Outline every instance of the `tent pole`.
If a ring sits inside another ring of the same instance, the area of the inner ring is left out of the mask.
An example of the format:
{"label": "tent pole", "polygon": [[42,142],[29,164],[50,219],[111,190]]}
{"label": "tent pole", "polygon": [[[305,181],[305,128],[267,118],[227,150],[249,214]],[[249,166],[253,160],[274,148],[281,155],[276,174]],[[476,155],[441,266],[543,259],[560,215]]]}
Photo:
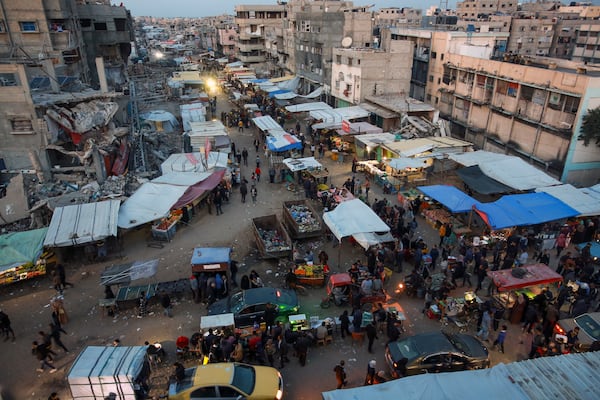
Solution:
{"label": "tent pole", "polygon": [[341,255],[342,239],[340,238],[338,246],[338,270],[341,271],[341,264],[342,266],[341,259]]}
{"label": "tent pole", "polygon": [[472,208],[469,214],[468,225],[468,229],[472,228],[471,227],[473,212]]}

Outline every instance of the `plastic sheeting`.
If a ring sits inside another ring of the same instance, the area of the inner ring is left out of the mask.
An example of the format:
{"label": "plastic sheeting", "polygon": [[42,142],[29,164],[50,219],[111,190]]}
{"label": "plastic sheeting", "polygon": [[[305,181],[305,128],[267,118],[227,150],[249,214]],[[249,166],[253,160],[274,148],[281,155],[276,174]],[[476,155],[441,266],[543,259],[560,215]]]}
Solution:
{"label": "plastic sheeting", "polygon": [[561,182],[517,157],[511,157],[506,159],[487,162],[479,165],[482,172],[491,178],[515,189],[524,191],[549,186],[560,185]]}
{"label": "plastic sheeting", "polygon": [[461,153],[450,153],[449,156],[450,159],[462,165],[467,166],[472,166],[481,164],[487,162],[506,159],[504,158],[511,157],[503,154],[486,151],[482,150],[477,151]]}
{"label": "plastic sheeting", "polygon": [[197,199],[207,191],[214,189],[221,181],[226,171],[227,170],[223,169],[218,171],[213,172],[210,176],[201,182],[195,184],[189,187],[181,197],[177,201],[171,208],[174,209],[180,208],[187,204],[188,204]]}
{"label": "plastic sheeting", "polygon": [[294,172],[303,170],[308,169],[317,169],[323,166],[313,157],[308,157],[304,158],[287,158],[282,161],[290,171]]}
{"label": "plastic sheeting", "polygon": [[504,196],[495,202],[489,203],[480,203],[476,205],[476,211],[486,223],[489,226],[493,229],[501,229],[516,226],[525,226],[538,224],[576,216],[579,212],[556,198],[546,193],[528,193],[526,194],[510,195]]}
{"label": "plastic sheeting", "polygon": [[359,199],[354,199],[340,203],[333,211],[323,213],[323,219],[331,231],[339,241],[344,237],[362,233],[379,232],[381,233],[390,231],[390,227],[382,221],[378,215],[368,206]]}
{"label": "plastic sheeting", "polygon": [[49,228],[43,228],[39,229],[21,232],[17,232],[0,235],[0,272],[29,262],[34,263],[37,261],[43,250],[43,245],[48,229]]}
{"label": "plastic sheeting", "polygon": [[456,170],[457,175],[471,188],[475,191],[482,194],[486,194],[507,193],[512,191],[511,188],[485,175],[477,165],[467,167]]}
{"label": "plastic sheeting", "polygon": [[[168,159],[161,164],[161,172],[164,175],[170,172],[206,172],[207,170],[204,164],[204,153],[194,152],[196,153],[178,153],[170,155]],[[227,168],[228,158],[225,153],[217,152],[210,152],[207,164],[209,170],[216,168]]]}
{"label": "plastic sheeting", "polygon": [[423,168],[428,166],[429,158],[408,158],[402,157],[404,158],[393,158],[384,162],[392,168],[396,170],[403,170],[409,168]]}
{"label": "plastic sheeting", "polygon": [[385,243],[394,242],[395,239],[389,231],[383,234],[379,234],[372,232],[370,233],[359,233],[352,235],[355,240],[362,247],[366,250],[370,247],[381,243]]}
{"label": "plastic sheeting", "polygon": [[182,121],[184,131],[190,131],[191,127],[190,122],[202,122],[206,121],[206,109],[203,103],[197,102],[196,103],[186,104],[180,105],[180,110]]}
{"label": "plastic sheeting", "polygon": [[578,189],[568,183],[564,185],[554,186],[536,189],[536,192],[544,192],[549,194],[575,209],[580,212],[580,216],[593,216],[600,215],[600,201],[596,198],[587,194],[587,190],[583,189]]}
{"label": "plastic sheeting", "polygon": [[252,120],[259,130],[263,131],[269,131],[269,133],[277,131],[286,132],[281,125],[276,122],[271,116],[268,115],[252,118]]}
{"label": "plastic sheeting", "polygon": [[179,186],[147,182],[142,185],[134,194],[125,201],[119,210],[118,221],[118,227],[128,229],[166,217],[169,213],[173,205],[181,198],[188,188],[188,186]]}
{"label": "plastic sheeting", "polygon": [[358,106],[353,106],[349,107],[344,107],[331,110],[318,110],[310,111],[310,116],[316,120],[322,120],[322,122],[311,125],[313,129],[336,128],[341,127],[343,120],[350,120],[354,119],[365,118],[369,116],[370,112]]}
{"label": "plastic sheeting", "polygon": [[295,105],[292,105],[285,107],[286,111],[293,113],[304,112],[308,112],[318,110],[332,110],[333,108],[326,103],[322,102],[312,102],[308,103],[304,103]]}
{"label": "plastic sheeting", "polygon": [[120,206],[120,201],[116,200],[111,200],[93,203],[72,205],[63,207],[57,207],[54,211],[50,225],[44,241],[44,246],[53,247],[65,247],[100,241],[110,236],[117,236],[117,222]]}
{"label": "plastic sheeting", "polygon": [[418,189],[426,195],[441,203],[451,211],[455,213],[468,212],[472,210],[473,206],[480,204],[477,200],[469,196],[455,187],[448,185],[433,185],[431,186],[419,186]]}
{"label": "plastic sheeting", "polygon": [[191,264],[194,265],[213,264],[225,262],[229,263],[231,255],[231,248],[227,247],[208,247],[206,248],[194,248],[191,260]]}
{"label": "plastic sheeting", "polygon": [[283,152],[295,149],[301,149],[302,145],[301,141],[295,136],[288,133],[277,131],[269,131],[269,135],[266,139],[268,149],[273,152]]}

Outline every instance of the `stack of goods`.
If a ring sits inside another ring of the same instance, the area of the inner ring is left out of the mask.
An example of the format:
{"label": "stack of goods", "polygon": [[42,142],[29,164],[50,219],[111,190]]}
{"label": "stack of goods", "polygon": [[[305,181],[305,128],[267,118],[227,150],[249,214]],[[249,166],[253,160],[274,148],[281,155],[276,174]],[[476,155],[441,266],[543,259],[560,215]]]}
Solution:
{"label": "stack of goods", "polygon": [[298,231],[301,233],[319,231],[321,227],[319,220],[314,216],[312,210],[305,205],[299,204],[301,205],[292,205],[288,207],[289,212],[296,223],[298,227]]}
{"label": "stack of goods", "polygon": [[290,244],[286,243],[285,239],[277,230],[273,230],[259,229],[259,234],[265,245],[265,250],[268,252],[273,252],[286,251],[291,250]]}
{"label": "stack of goods", "polygon": [[321,266],[311,265],[301,265],[296,268],[294,272],[296,276],[297,275],[302,276],[311,277],[315,275],[322,275],[323,271]]}
{"label": "stack of goods", "polygon": [[437,208],[433,209],[424,209],[422,213],[426,220],[434,224],[437,223],[449,223],[451,217],[450,213],[443,209]]}

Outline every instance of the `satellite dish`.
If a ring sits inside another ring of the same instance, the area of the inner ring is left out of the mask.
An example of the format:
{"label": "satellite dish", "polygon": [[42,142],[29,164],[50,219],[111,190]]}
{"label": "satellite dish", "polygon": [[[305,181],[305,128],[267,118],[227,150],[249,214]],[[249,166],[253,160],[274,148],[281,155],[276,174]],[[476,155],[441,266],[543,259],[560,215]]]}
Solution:
{"label": "satellite dish", "polygon": [[342,47],[347,48],[349,48],[352,44],[352,38],[347,36],[348,37],[344,37],[341,42]]}

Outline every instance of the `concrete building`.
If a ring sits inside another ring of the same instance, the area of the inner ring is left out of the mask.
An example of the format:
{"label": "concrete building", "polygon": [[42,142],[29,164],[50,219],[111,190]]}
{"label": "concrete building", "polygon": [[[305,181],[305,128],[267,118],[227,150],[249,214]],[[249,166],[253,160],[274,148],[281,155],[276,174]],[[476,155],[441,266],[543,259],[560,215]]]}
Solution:
{"label": "concrete building", "polygon": [[547,18],[543,19],[529,18],[520,19],[513,18],[511,24],[510,36],[506,50],[510,53],[529,56],[546,56],[550,55],[550,49],[552,45],[556,20]]}
{"label": "concrete building", "polygon": [[391,94],[408,94],[410,87],[410,79],[412,63],[413,43],[409,41],[395,41],[390,43],[389,48],[384,49],[362,48],[333,48],[333,56],[331,90],[331,96],[337,99],[336,106],[341,107],[358,104],[364,101],[366,96],[372,96]]}
{"label": "concrete building", "polygon": [[223,27],[221,28],[217,28],[217,33],[218,37],[217,44],[217,49],[219,53],[225,56],[233,57],[237,54],[235,50],[238,36],[238,33],[236,29],[232,27]]}
{"label": "concrete building", "polygon": [[422,10],[408,7],[401,8],[397,7],[391,7],[387,8],[382,8],[375,12],[375,17],[376,25],[382,27],[392,27],[415,28],[421,26],[422,14]]}
{"label": "concrete building", "polygon": [[590,63],[600,63],[600,21],[592,21],[595,23],[586,23],[579,25],[579,29],[575,32],[576,36],[575,41],[575,46],[572,53],[572,60]]}
{"label": "concrete building", "polygon": [[278,35],[282,36],[278,31],[282,29],[283,21],[286,16],[285,6],[277,4],[275,5],[235,5],[235,22],[238,26],[239,30],[236,47],[237,58],[248,65],[253,67],[258,71],[267,72],[269,68],[266,63],[271,54],[267,52],[267,48],[271,49]]}
{"label": "concrete building", "polygon": [[508,14],[517,11],[518,1],[516,0],[466,0],[457,2],[456,7],[456,13],[458,17],[464,20],[476,20],[480,18],[486,18],[490,15],[498,13]]}

